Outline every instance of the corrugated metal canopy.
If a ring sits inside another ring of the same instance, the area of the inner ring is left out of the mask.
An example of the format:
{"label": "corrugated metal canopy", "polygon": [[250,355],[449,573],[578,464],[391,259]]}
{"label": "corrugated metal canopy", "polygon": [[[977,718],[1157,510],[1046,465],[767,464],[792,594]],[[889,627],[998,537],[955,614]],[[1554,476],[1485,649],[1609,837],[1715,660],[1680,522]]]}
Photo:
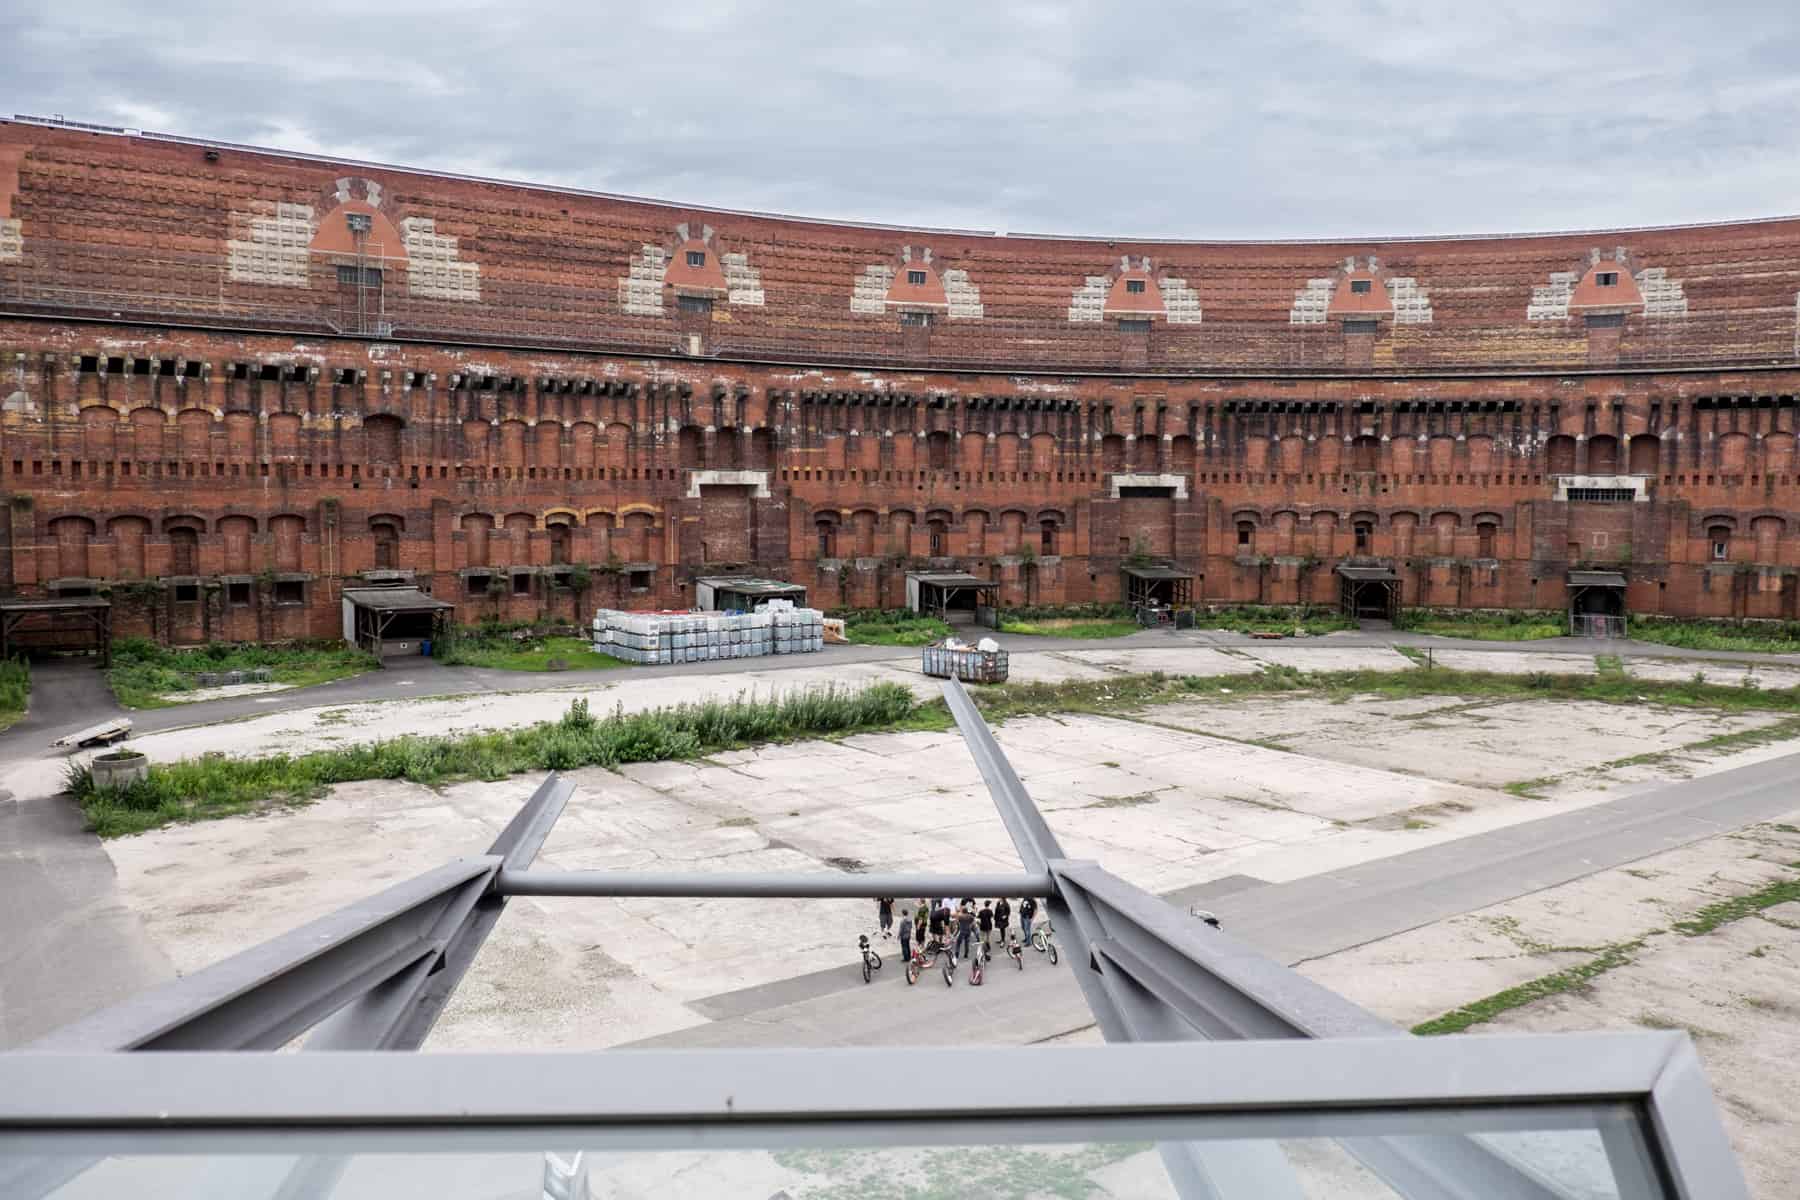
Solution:
{"label": "corrugated metal canopy", "polygon": [[1389,566],[1361,566],[1340,564],[1335,568],[1337,573],[1344,578],[1358,582],[1381,581],[1391,582],[1399,580],[1396,572]]}
{"label": "corrugated metal canopy", "polygon": [[431,611],[454,609],[453,603],[437,599],[414,587],[389,587],[370,589],[346,589],[343,594],[345,598],[358,607],[381,611]]}
{"label": "corrugated metal canopy", "polygon": [[1144,580],[1175,580],[1196,578],[1195,573],[1179,566],[1171,565],[1151,565],[1149,566],[1125,566],[1121,568],[1123,575]]}
{"label": "corrugated metal canopy", "polygon": [[1568,574],[1568,587],[1602,587],[1623,588],[1627,586],[1627,580],[1621,572],[1588,570],[1570,570]]}
{"label": "corrugated metal canopy", "polygon": [[748,577],[706,577],[696,581],[712,587],[717,591],[724,591],[747,596],[778,596],[798,594],[804,595],[807,589],[803,586],[795,583]]}
{"label": "corrugated metal canopy", "polygon": [[909,573],[908,577],[921,583],[943,588],[967,588],[992,589],[997,587],[996,581],[984,580],[969,574],[960,572],[935,572],[931,573]]}

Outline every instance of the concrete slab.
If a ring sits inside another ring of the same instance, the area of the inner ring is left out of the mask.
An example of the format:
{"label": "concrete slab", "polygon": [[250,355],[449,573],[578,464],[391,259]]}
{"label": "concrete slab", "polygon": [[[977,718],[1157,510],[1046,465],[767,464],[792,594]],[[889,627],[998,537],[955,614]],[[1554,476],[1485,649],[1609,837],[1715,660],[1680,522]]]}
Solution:
{"label": "concrete slab", "polygon": [[1789,689],[1800,685],[1800,669],[1786,668],[1761,664],[1695,659],[1658,659],[1634,658],[1625,661],[1626,671],[1634,677],[1667,682],[1687,682],[1698,678],[1702,681],[1724,686],[1745,686],[1748,680],[1763,689]]}
{"label": "concrete slab", "polygon": [[1472,650],[1430,647],[1432,663],[1438,666],[1458,670],[1512,674],[1593,675],[1597,670],[1594,656],[1585,654],[1565,654],[1534,651]]}
{"label": "concrete slab", "polygon": [[1334,647],[1309,642],[1301,644],[1254,642],[1236,652],[1258,661],[1313,672],[1364,670],[1394,671],[1412,669],[1415,665],[1413,660],[1389,647],[1381,646],[1359,647]]}

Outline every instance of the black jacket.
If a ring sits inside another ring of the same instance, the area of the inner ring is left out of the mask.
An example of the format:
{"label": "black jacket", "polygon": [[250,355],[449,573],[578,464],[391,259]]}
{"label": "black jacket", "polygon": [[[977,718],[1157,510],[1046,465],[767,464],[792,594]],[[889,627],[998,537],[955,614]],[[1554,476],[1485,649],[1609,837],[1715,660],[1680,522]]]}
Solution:
{"label": "black jacket", "polygon": [[1027,897],[1022,900],[1019,912],[1022,918],[1030,919],[1035,917],[1037,909],[1037,903],[1034,897]]}
{"label": "black jacket", "polygon": [[1008,902],[1002,898],[996,901],[993,907],[993,917],[996,924],[1002,926],[1009,922],[1011,914],[1011,908]]}
{"label": "black jacket", "polygon": [[977,919],[981,930],[985,933],[992,931],[994,921],[994,915],[991,909],[984,908],[979,912]]}

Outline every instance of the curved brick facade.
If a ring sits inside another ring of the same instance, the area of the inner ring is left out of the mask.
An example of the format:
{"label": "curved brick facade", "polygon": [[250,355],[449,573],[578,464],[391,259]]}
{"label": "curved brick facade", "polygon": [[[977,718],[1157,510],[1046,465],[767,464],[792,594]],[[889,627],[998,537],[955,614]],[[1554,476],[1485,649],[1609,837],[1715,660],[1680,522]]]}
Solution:
{"label": "curved brick facade", "polygon": [[[1122,556],[1142,551],[1194,569],[1204,600],[1336,603],[1338,562],[1392,565],[1406,605],[1558,608],[1570,567],[1623,569],[1633,612],[1795,617],[1798,220],[1556,236],[1325,244],[1152,244],[896,230],[723,213],[23,122],[0,123],[0,465],[11,497],[0,523],[0,588],[33,595],[127,580],[121,625],[183,640],[334,634],[340,584],[370,570],[409,571],[472,618],[687,603],[695,576],[741,566],[806,582],[824,607],[901,604],[906,569],[933,560],[999,579],[1006,603],[1117,599]],[[556,585],[575,563],[593,568],[585,591]]]}

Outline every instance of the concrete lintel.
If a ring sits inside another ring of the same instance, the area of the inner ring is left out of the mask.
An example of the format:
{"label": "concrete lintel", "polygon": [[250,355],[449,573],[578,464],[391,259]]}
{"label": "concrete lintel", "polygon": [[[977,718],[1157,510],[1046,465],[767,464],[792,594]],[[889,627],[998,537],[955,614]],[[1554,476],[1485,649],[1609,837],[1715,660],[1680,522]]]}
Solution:
{"label": "concrete lintel", "polygon": [[1110,498],[1119,499],[1123,487],[1170,487],[1174,489],[1174,498],[1184,500],[1189,498],[1187,476],[1172,474],[1115,474],[1108,477]]}
{"label": "concrete lintel", "polygon": [[689,473],[686,498],[699,499],[702,486],[713,485],[748,485],[754,488],[753,497],[760,499],[770,498],[770,472],[751,470],[696,470]]}

